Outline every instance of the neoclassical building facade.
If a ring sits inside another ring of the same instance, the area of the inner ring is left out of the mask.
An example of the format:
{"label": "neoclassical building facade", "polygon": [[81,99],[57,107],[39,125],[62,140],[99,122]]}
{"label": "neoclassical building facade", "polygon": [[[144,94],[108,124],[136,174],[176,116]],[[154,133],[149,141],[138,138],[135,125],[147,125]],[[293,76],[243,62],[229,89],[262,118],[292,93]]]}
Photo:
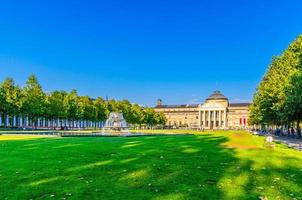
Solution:
{"label": "neoclassical building facade", "polygon": [[244,128],[248,128],[248,107],[251,103],[230,103],[227,97],[226,97],[219,91],[214,91],[203,103],[199,104],[168,105],[163,105],[161,100],[159,99],[155,108],[154,108],[156,112],[163,112],[167,119],[167,126],[174,127],[187,127],[191,128],[212,129],[221,129]]}

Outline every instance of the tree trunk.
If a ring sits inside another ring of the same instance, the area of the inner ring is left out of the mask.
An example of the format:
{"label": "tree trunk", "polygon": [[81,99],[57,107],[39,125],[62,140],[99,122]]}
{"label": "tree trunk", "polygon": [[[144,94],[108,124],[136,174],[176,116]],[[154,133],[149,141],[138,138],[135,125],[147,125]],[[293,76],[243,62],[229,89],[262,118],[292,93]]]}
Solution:
{"label": "tree trunk", "polygon": [[301,138],[301,134],[300,125],[299,127],[300,123],[300,119],[298,114],[297,116],[297,123],[296,127],[297,133],[298,138]]}

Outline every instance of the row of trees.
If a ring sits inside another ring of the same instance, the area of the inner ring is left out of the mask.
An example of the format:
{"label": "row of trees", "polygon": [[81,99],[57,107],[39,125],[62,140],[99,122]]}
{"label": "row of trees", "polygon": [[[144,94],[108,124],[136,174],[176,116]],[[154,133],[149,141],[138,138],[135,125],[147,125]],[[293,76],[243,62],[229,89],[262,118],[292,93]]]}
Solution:
{"label": "row of trees", "polygon": [[296,125],[297,130],[300,130],[299,126],[302,116],[302,35],[299,35],[280,56],[273,57],[272,61],[267,71],[259,85],[253,98],[253,102],[250,108],[250,124],[272,125],[282,127],[288,127]]}
{"label": "row of trees", "polygon": [[93,99],[88,96],[79,96],[76,90],[72,90],[71,92],[61,91],[54,91],[50,93],[45,93],[42,88],[37,79],[34,75],[30,75],[24,87],[21,87],[15,84],[13,78],[6,78],[0,85],[0,115],[19,116],[27,116],[31,121],[36,121],[40,118],[45,118],[51,120],[56,119],[100,121],[106,120],[110,112],[122,112],[127,122],[131,124],[142,125],[165,125],[166,119],[163,113],[157,113],[151,108],[144,108],[136,104],[132,104],[127,100],[117,101],[112,99],[107,101],[100,97]]}

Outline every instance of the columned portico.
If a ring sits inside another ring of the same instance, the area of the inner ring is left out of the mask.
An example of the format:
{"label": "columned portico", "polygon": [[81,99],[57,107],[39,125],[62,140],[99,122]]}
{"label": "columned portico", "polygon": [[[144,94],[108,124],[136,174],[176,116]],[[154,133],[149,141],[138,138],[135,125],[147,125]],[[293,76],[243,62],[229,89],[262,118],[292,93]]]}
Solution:
{"label": "columned portico", "polygon": [[[225,128],[226,122],[225,123],[226,117],[226,110],[225,108],[221,109],[222,108],[217,108],[205,109],[201,108],[199,111],[199,122],[200,128],[211,129]],[[222,116],[223,114],[223,118]]]}
{"label": "columned portico", "polygon": [[212,95],[208,97],[204,103],[199,105],[198,107],[199,117],[199,122],[200,128],[207,129],[218,129],[225,128],[227,127],[226,116],[227,115],[228,99],[224,96],[218,91],[215,91]]}

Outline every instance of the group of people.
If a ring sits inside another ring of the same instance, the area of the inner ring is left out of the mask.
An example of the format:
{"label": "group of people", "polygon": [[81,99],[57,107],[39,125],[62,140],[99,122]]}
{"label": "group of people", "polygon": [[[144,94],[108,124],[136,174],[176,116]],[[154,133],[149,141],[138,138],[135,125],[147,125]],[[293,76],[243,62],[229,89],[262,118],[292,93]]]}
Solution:
{"label": "group of people", "polygon": [[257,129],[252,131],[255,131],[261,135],[267,135],[267,134],[279,136],[284,136],[296,138],[301,138],[301,128],[296,128],[290,127],[287,129],[282,129],[278,128],[274,129],[271,128],[267,129]]}

